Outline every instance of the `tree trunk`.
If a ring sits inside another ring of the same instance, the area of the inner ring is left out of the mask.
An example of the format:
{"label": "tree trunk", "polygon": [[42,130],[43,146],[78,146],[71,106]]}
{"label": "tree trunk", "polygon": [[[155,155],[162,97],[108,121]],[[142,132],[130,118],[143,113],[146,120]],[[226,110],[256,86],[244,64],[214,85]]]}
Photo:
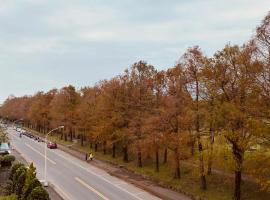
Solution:
{"label": "tree trunk", "polygon": [[194,136],[191,136],[191,155],[194,156],[195,152],[195,147],[196,141]]}
{"label": "tree trunk", "polygon": [[166,164],[167,162],[167,152],[168,154],[167,150],[167,146],[164,151],[164,155],[163,164]]}
{"label": "tree trunk", "polygon": [[175,155],[175,177],[176,179],[180,179],[181,178],[180,167],[180,160],[178,147],[177,149],[176,147],[174,151]]}
{"label": "tree trunk", "polygon": [[112,157],[115,158],[116,156],[116,146],[115,141],[112,145]]}
{"label": "tree trunk", "polygon": [[199,166],[200,170],[201,184],[201,189],[205,190],[207,189],[206,180],[204,168],[203,152],[203,150],[201,140],[199,135],[198,137],[198,141],[199,157]]}
{"label": "tree trunk", "polygon": [[155,154],[156,158],[156,172],[159,172],[159,150],[160,149],[156,148],[156,153],[155,151],[156,156]]}
{"label": "tree trunk", "polygon": [[99,151],[98,150],[98,144],[96,142],[94,148],[95,152]]}
{"label": "tree trunk", "polygon": [[199,106],[199,93],[200,95],[199,86],[199,81],[197,76],[197,72],[195,72],[196,74],[195,83],[196,81],[196,108],[195,106],[196,111],[196,115],[195,126],[197,137],[198,142],[199,158],[200,178],[201,176],[201,189],[206,190],[207,186],[206,183],[206,179],[204,169],[203,149],[202,146],[200,132],[200,123]]}
{"label": "tree trunk", "polygon": [[72,128],[70,128],[69,130],[70,138],[71,143],[73,140],[73,135]]}
{"label": "tree trunk", "polygon": [[138,167],[140,167],[141,169],[142,165],[142,156],[141,149],[142,148],[138,147]]}
{"label": "tree trunk", "polygon": [[82,133],[80,138],[81,144],[82,147],[84,144],[83,136]]}
{"label": "tree trunk", "polygon": [[234,196],[234,200],[240,200],[241,198],[241,171],[235,171],[235,185]]}
{"label": "tree trunk", "polygon": [[242,173],[243,155],[244,153],[236,146],[238,145],[233,144],[233,152],[236,165],[235,168],[235,181],[234,196],[234,200],[240,200],[241,198],[241,189],[242,177]]}
{"label": "tree trunk", "polygon": [[105,140],[103,143],[103,153],[105,156],[107,149],[106,150],[107,147],[107,142]]}
{"label": "tree trunk", "polygon": [[129,147],[125,146],[124,145],[123,150],[124,155],[123,160],[124,162],[128,162],[128,148]]}
{"label": "tree trunk", "polygon": [[214,137],[214,132],[212,128],[210,128],[210,149],[208,161],[208,175],[211,175],[212,173],[212,167],[213,153]]}
{"label": "tree trunk", "polygon": [[65,132],[64,136],[64,140],[67,141],[67,134]]}

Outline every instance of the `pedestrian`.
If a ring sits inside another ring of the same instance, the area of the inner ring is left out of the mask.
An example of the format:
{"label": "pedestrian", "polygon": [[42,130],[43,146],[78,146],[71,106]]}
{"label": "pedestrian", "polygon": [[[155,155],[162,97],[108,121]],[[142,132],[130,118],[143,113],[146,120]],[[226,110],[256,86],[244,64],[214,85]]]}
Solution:
{"label": "pedestrian", "polygon": [[91,152],[89,155],[89,158],[92,162],[93,158],[93,154]]}
{"label": "pedestrian", "polygon": [[88,155],[89,154],[85,153],[85,158],[86,162],[88,159]]}

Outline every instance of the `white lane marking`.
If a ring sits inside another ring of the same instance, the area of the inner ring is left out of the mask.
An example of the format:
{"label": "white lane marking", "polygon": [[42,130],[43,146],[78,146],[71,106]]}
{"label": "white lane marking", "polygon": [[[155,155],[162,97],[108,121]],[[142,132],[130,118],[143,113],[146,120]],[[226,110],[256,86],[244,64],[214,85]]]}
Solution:
{"label": "white lane marking", "polygon": [[114,185],[120,186],[127,185],[127,183],[122,183],[118,184],[116,184]]}
{"label": "white lane marking", "polygon": [[90,190],[96,194],[104,200],[109,200],[109,198],[108,198],[92,187],[79,178],[77,177],[75,177],[75,180],[85,187]]}
{"label": "white lane marking", "polygon": [[125,192],[135,198],[139,200],[145,200],[138,197],[134,194],[124,189],[117,185],[116,185],[105,178],[104,177],[97,174],[91,171],[87,168],[84,167],[80,165],[75,162],[72,161],[61,155],[56,153],[57,152],[52,151],[52,152],[66,160],[80,168],[83,169],[93,175],[101,179],[115,187],[124,192]]}
{"label": "white lane marking", "polygon": [[64,190],[60,188],[62,187],[55,185],[53,185],[53,187],[57,192],[60,196],[66,200],[72,200],[72,198],[63,191]]}
{"label": "white lane marking", "polygon": [[[57,192],[60,196],[66,200],[73,200],[68,194],[64,192],[64,191],[61,187],[56,184],[53,184],[53,187]],[[28,164],[32,162],[33,162],[34,166],[38,166],[36,165],[34,165],[36,164],[27,157],[29,156],[27,156],[21,152],[19,152],[24,159],[25,159]],[[12,139],[16,139],[15,140],[18,141],[20,140],[18,139],[17,138],[20,136],[14,135],[12,132],[11,136],[12,134]],[[29,148],[28,144],[24,143],[28,146]],[[41,155],[44,157],[46,156]],[[37,153],[41,154],[38,152],[37,152]],[[35,151],[34,148],[33,150]]]}
{"label": "white lane marking", "polygon": [[138,196],[140,195],[145,194],[148,194],[145,192],[141,192],[134,194]]}
{"label": "white lane marking", "polygon": [[[28,144],[26,142],[25,145],[40,155],[45,158],[45,156],[37,150]],[[47,160],[53,164],[56,165],[56,163],[52,160],[47,157],[46,158]]]}
{"label": "white lane marking", "polygon": [[[141,198],[140,198],[134,194],[130,192],[129,191],[124,189],[119,186],[114,184],[115,183],[110,182],[109,180],[98,174],[91,171],[87,168],[80,165],[70,159],[67,158],[54,151],[49,151],[64,159],[65,160],[66,160],[80,168],[83,169],[89,173],[101,179],[115,187],[124,192],[130,195],[136,199],[141,200],[145,200]],[[62,152],[63,152],[69,156],[70,156],[69,154],[65,153],[66,152],[59,150]],[[28,139],[31,141],[33,141],[29,139],[30,138],[26,138]],[[73,158],[77,159],[76,157]],[[78,161],[82,162],[81,160]],[[128,183],[125,184],[129,185]],[[40,143],[35,143],[38,144]],[[131,184],[130,186],[132,186]]]}

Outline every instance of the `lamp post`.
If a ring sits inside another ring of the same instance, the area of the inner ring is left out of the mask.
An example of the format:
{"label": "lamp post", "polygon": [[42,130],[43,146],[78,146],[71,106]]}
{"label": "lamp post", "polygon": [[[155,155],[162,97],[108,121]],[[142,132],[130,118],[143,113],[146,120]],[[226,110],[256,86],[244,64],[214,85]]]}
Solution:
{"label": "lamp post", "polygon": [[44,186],[46,187],[48,186],[47,177],[47,138],[49,134],[59,129],[63,129],[64,127],[65,126],[60,126],[58,127],[54,129],[53,129],[46,134],[44,147],[45,149],[45,160],[44,175]]}

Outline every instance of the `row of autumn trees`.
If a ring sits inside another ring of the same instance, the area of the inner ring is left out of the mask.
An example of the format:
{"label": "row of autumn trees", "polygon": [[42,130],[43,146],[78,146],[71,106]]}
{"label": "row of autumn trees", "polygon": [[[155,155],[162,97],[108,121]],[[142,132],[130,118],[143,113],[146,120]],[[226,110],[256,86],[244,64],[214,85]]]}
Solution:
{"label": "row of autumn trees", "polygon": [[[15,97],[8,98],[1,107],[0,113],[1,117],[11,120],[23,119],[24,125],[43,132],[60,125],[65,125],[65,130],[60,133],[63,140],[79,138],[83,146],[85,141],[94,145],[95,149],[102,147],[104,153],[111,152],[115,158],[117,150],[121,149],[123,153],[123,160],[128,162],[131,154],[136,156],[138,167],[143,167],[143,161],[146,156],[153,154],[156,169],[158,173],[161,160],[159,155],[162,151],[163,158],[162,162],[167,163],[167,152],[172,151],[174,156],[175,172],[175,178],[181,178],[181,171],[180,162],[185,148],[190,148],[191,154],[198,153],[201,189],[207,189],[206,172],[211,176],[212,169],[213,147],[216,135],[223,135],[232,148],[232,153],[235,163],[235,183],[234,198],[240,200],[244,154],[253,144],[270,142],[269,124],[270,98],[270,15],[269,13],[257,29],[255,36],[243,46],[226,45],[223,49],[215,53],[213,57],[207,58],[197,46],[188,49],[175,66],[165,71],[158,71],[152,66],[143,61],[135,63],[121,75],[98,83],[93,87],[87,87],[77,90],[72,86],[65,87],[59,90],[54,89],[46,93],[40,92],[33,96]],[[208,156],[206,161],[203,152],[205,148],[203,138],[207,137],[209,141]]]}

